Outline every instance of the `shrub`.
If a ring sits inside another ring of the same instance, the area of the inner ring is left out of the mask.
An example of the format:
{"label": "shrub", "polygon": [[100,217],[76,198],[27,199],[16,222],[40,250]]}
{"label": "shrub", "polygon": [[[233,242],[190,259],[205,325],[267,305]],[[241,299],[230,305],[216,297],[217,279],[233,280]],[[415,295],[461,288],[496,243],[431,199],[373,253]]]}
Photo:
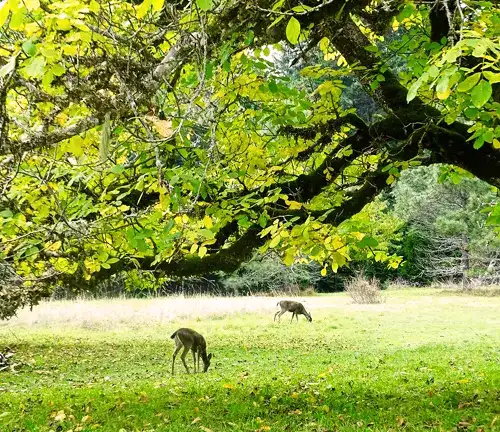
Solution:
{"label": "shrub", "polygon": [[351,297],[355,303],[364,304],[372,304],[381,303],[386,299],[382,296],[380,282],[375,278],[367,279],[362,272],[349,280],[345,285],[345,290]]}

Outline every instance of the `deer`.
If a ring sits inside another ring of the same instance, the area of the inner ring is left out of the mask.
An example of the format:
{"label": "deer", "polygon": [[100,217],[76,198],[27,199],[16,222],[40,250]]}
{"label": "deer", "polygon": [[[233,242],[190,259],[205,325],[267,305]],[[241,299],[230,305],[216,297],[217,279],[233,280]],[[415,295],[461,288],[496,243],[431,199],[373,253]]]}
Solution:
{"label": "deer", "polygon": [[312,322],[312,318],[310,314],[306,311],[304,307],[301,303],[295,301],[285,300],[277,302],[277,306],[281,306],[281,310],[276,313],[274,317],[274,322],[278,316],[279,321],[281,316],[286,312],[292,312],[292,316],[291,323],[295,315],[297,322],[299,313],[300,314],[304,315],[309,322]]}
{"label": "deer", "polygon": [[[207,355],[205,338],[197,332],[188,328],[180,328],[171,335],[171,339],[174,339],[176,347],[173,354],[172,365],[172,375],[174,375],[174,365],[176,357],[181,348],[185,348],[184,349],[181,355],[181,359],[189,375],[190,371],[186,363],[185,358],[189,350],[192,351],[194,366],[194,374],[197,370],[200,371],[200,355],[202,359],[204,367],[202,372],[206,373],[210,365],[210,361],[212,357],[211,353]],[[196,368],[196,354],[198,357],[198,368]]]}

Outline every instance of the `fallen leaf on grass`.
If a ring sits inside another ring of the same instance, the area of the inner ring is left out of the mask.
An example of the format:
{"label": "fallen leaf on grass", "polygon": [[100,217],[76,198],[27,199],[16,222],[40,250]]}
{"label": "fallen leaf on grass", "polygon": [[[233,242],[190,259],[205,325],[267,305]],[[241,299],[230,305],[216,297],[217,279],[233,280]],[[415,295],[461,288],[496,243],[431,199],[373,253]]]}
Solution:
{"label": "fallen leaf on grass", "polygon": [[466,421],[462,420],[457,425],[457,430],[467,430],[471,425],[472,424]]}
{"label": "fallen leaf on grass", "polygon": [[401,417],[397,417],[397,426],[401,427],[405,426],[406,422],[404,418]]}
{"label": "fallen leaf on grass", "polygon": [[200,421],[202,419],[198,417],[197,417],[190,423],[193,424],[194,424]]}
{"label": "fallen leaf on grass", "polygon": [[211,429],[204,426],[200,426],[199,428],[205,432],[213,432]]}
{"label": "fallen leaf on grass", "polygon": [[301,415],[302,413],[302,411],[298,409],[291,411],[287,414],[292,415]]}
{"label": "fallen leaf on grass", "polygon": [[54,420],[60,422],[65,420],[66,419],[66,415],[64,411],[65,410],[62,410],[58,412],[57,413],[54,417]]}

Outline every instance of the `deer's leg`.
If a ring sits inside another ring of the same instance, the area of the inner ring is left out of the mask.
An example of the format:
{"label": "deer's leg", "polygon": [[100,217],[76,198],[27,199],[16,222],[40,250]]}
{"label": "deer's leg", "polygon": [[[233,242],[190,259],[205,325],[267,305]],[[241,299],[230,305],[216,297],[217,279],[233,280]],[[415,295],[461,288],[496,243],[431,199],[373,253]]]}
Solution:
{"label": "deer's leg", "polygon": [[197,354],[198,356],[198,372],[200,372],[200,349],[199,349]]}
{"label": "deer's leg", "polygon": [[296,314],[295,316],[296,318],[297,323],[298,321],[298,314]]}
{"label": "deer's leg", "polygon": [[175,350],[173,354],[172,363],[172,375],[174,375],[174,365],[176,357],[178,353],[181,348],[181,345],[177,345]]}
{"label": "deer's leg", "polygon": [[196,373],[197,370],[196,365],[196,351],[193,349],[192,348],[193,362],[194,373]]}
{"label": "deer's leg", "polygon": [[292,312],[291,324],[293,321],[293,319],[295,315],[295,312]]}
{"label": "deer's leg", "polygon": [[275,321],[277,316],[279,321],[282,314],[283,315],[285,312],[285,310],[280,310],[282,311],[278,311],[275,315]]}
{"label": "deer's leg", "polygon": [[181,355],[181,359],[183,363],[188,374],[190,373],[190,372],[185,360],[187,353],[188,352],[190,348],[189,347],[185,347],[184,350]]}

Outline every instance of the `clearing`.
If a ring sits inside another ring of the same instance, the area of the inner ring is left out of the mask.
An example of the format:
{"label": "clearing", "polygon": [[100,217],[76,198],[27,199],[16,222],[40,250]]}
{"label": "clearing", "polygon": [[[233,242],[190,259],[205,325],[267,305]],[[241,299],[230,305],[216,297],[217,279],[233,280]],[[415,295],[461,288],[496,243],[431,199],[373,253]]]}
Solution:
{"label": "clearing", "polygon": [[[297,322],[290,324],[291,313],[284,314],[280,323],[272,323],[278,299],[265,297],[223,298],[210,297],[50,302],[20,313],[18,317],[0,325],[0,349],[7,345],[14,349],[14,370],[0,372],[0,431],[127,431],[235,431],[420,430],[500,430],[500,297],[474,297],[427,289],[386,291],[387,302],[379,305],[355,305],[343,294],[321,295],[299,299],[312,314],[313,322],[309,324],[302,315]],[[202,332],[214,357],[208,374],[187,375],[178,357],[174,378],[170,373],[173,342],[169,336],[182,325]]]}

